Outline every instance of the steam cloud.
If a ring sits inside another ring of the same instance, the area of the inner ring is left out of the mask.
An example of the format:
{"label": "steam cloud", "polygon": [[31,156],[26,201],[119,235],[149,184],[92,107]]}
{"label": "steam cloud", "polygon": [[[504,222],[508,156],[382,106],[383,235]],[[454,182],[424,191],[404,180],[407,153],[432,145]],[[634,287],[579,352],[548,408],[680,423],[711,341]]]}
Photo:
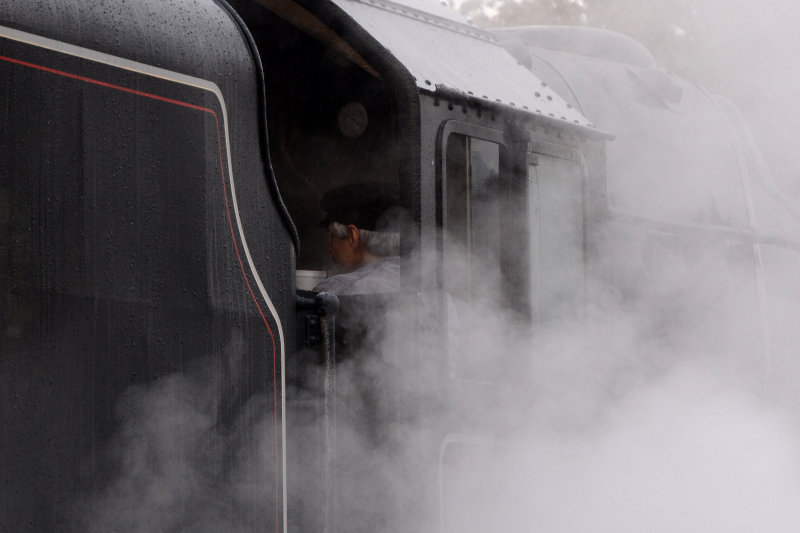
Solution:
{"label": "steam cloud", "polygon": [[271,502],[264,490],[264,480],[275,479],[270,467],[272,456],[271,429],[266,398],[262,395],[251,398],[232,423],[224,420],[222,404],[227,398],[223,392],[221,371],[207,359],[200,359],[184,372],[164,377],[150,384],[132,387],[120,400],[116,408],[120,428],[101,455],[112,475],[100,483],[95,493],[85,495],[75,514],[75,530],[94,531],[210,531],[252,531],[253,517],[266,517]]}
{"label": "steam cloud", "polygon": [[[351,523],[340,524],[339,531],[415,530],[433,517],[416,515],[421,498],[438,498],[445,492],[439,519],[446,531],[651,532],[794,532],[800,527],[800,427],[798,421],[796,346],[796,304],[775,308],[770,320],[781,325],[784,362],[775,373],[761,355],[760,324],[752,324],[752,264],[726,256],[693,263],[665,261],[658,291],[635,285],[627,292],[603,278],[588,280],[598,296],[580,324],[572,319],[554,320],[531,336],[520,332],[518,319],[488,297],[480,301],[481,321],[464,321],[474,342],[459,346],[459,356],[466,365],[512,360],[527,362],[527,395],[516,398],[516,408],[493,413],[504,438],[493,440],[462,438],[466,451],[429,478],[442,483],[428,494],[407,494],[420,458],[429,454],[429,431],[448,415],[408,387],[407,362],[366,356],[340,365],[339,382],[347,407],[340,407],[338,446],[355,475],[342,481],[341,500],[358,501]],[[262,397],[250,401],[223,440],[212,436],[223,394],[211,369],[201,363],[194,369],[130,391],[118,405],[120,428],[107,452],[116,475],[80,507],[79,522],[92,531],[245,531],[241,518],[266,506],[258,487],[270,447]],[[743,73],[739,65],[759,66],[750,76],[758,80],[735,93],[749,117],[781,116],[769,103],[793,102],[798,84],[797,72],[781,83],[782,66],[796,63],[795,33],[786,27],[797,18],[797,7],[785,1],[765,6],[725,2],[707,27],[709,40],[739,45],[719,54],[725,60],[702,66],[725,87]],[[796,137],[794,124],[756,122],[762,145],[770,145],[771,161],[783,184],[797,192],[796,163],[786,148]],[[313,512],[319,493],[305,490],[319,480],[294,477],[290,470],[290,512]],[[289,431],[312,436],[320,420],[318,413],[308,412],[292,421]],[[615,258],[630,258],[622,243],[607,243],[607,271],[622,270],[627,264],[614,265]],[[795,287],[794,258],[772,273],[780,277],[778,286]],[[257,464],[219,462],[218,457],[254,457]],[[312,394],[302,387],[288,392],[291,400]],[[379,410],[385,416],[380,427],[369,423]],[[733,263],[722,281],[719,265]],[[319,380],[312,368],[307,384]],[[376,390],[386,395],[376,404]],[[762,136],[772,129],[777,138]]]}

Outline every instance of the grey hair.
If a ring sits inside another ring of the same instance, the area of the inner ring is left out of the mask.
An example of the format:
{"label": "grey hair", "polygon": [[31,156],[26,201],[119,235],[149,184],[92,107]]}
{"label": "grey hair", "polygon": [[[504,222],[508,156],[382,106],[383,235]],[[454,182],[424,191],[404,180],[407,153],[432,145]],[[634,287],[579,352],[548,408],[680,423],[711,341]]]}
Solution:
{"label": "grey hair", "polygon": [[[399,255],[400,234],[396,232],[381,232],[362,229],[358,228],[360,240],[364,243],[366,251],[378,257],[385,257]],[[348,237],[347,226],[334,221],[329,224],[329,230],[331,234],[338,238],[343,239]]]}

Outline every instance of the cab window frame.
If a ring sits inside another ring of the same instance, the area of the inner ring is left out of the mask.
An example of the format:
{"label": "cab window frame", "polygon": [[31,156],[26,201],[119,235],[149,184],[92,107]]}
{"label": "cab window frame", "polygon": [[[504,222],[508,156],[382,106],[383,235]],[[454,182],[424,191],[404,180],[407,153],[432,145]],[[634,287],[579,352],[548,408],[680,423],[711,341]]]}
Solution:
{"label": "cab window frame", "polygon": [[[449,227],[448,166],[449,143],[453,135],[459,135],[469,139],[497,145],[497,190],[501,193],[495,198],[499,203],[493,208],[497,216],[497,227],[503,236],[513,234],[511,239],[498,239],[497,247],[498,261],[502,270],[506,267],[520,269],[516,260],[509,260],[513,253],[519,253],[519,247],[512,245],[516,237],[517,225],[508,225],[507,217],[503,216],[508,198],[512,195],[517,202],[521,196],[509,194],[509,187],[518,187],[525,177],[520,171],[519,158],[524,156],[524,150],[520,151],[519,146],[511,141],[508,133],[497,129],[453,119],[444,121],[440,124],[436,142],[435,202],[437,262],[437,283],[440,288],[442,314],[445,318],[444,336],[450,377],[462,380],[499,384],[508,383],[506,376],[496,375],[498,371],[503,372],[506,365],[491,357],[481,363],[479,368],[464,368],[464,363],[451,341],[453,317],[450,316],[455,307],[449,292],[452,287],[447,277],[448,266],[453,255],[448,236]],[[500,296],[505,303],[509,294],[519,295],[521,291],[516,287],[511,287],[504,271],[500,278]],[[470,154],[469,143],[460,152],[461,156],[468,158]],[[528,271],[526,266],[520,271],[524,277]],[[527,249],[527,245],[523,239],[523,248]]]}

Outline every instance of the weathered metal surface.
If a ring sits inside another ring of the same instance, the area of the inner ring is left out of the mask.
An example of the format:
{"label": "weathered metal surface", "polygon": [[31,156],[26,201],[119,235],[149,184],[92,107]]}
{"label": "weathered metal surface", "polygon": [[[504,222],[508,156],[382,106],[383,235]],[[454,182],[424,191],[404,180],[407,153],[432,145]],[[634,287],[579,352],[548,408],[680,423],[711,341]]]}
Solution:
{"label": "weathered metal surface", "polygon": [[434,92],[438,89],[448,89],[488,103],[510,106],[532,114],[546,117],[575,126],[592,127],[590,122],[534,74],[518,63],[490,34],[454,19],[450,19],[386,0],[335,0],[335,3],[385,47],[410,73],[421,91]]}

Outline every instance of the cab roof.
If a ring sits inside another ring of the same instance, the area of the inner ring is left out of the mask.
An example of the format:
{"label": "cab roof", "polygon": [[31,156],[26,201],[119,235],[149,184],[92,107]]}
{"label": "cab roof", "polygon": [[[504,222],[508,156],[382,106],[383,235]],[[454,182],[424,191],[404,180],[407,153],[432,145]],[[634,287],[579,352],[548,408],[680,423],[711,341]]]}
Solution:
{"label": "cab roof", "polygon": [[513,58],[492,34],[469,24],[462,16],[439,1],[429,0],[331,0],[384,47],[407,69],[421,92],[459,94],[467,98],[493,105],[509,106],[520,112],[553,120],[567,126],[596,131],[593,123],[556,93],[543,81]]}

